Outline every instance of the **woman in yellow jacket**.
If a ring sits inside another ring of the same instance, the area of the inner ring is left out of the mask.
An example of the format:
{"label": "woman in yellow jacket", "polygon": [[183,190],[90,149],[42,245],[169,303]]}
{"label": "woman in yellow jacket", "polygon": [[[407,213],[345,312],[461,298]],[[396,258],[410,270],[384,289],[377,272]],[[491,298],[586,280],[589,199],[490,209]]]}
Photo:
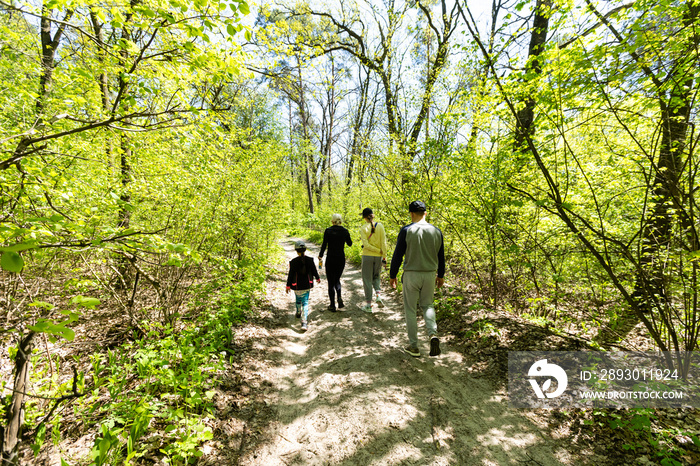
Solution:
{"label": "woman in yellow jacket", "polygon": [[375,297],[378,307],[383,307],[383,304],[380,293],[381,289],[380,274],[382,264],[386,264],[386,259],[388,247],[385,232],[383,225],[375,221],[373,211],[369,208],[365,208],[361,214],[366,223],[360,227],[360,234],[362,242],[362,268],[361,268],[365,297],[365,301],[361,306],[362,310],[366,312],[372,312],[372,292],[374,288]]}

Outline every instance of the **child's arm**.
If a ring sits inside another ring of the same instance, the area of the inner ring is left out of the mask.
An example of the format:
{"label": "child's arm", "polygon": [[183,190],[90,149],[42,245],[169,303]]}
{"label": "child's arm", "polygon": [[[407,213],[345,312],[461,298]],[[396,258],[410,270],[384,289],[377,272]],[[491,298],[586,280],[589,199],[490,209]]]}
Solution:
{"label": "child's arm", "polygon": [[289,269],[286,286],[286,293],[290,293],[289,292],[291,288],[293,284],[294,286],[293,280],[293,276],[294,272],[292,262],[291,260],[289,263]]}

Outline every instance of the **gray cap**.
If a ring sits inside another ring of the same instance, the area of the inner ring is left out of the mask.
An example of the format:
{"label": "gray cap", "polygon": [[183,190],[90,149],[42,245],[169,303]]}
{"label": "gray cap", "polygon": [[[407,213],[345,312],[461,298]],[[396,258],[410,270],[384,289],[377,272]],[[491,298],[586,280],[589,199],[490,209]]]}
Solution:
{"label": "gray cap", "polygon": [[296,241],[295,244],[295,250],[298,251],[304,251],[306,250],[306,246],[304,242],[305,241]]}

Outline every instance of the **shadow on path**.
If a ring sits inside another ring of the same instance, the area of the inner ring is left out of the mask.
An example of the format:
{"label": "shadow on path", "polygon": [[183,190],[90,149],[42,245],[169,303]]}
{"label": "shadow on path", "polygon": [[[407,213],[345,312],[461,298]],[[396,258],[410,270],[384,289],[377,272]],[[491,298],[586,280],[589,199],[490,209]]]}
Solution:
{"label": "shadow on path", "polygon": [[[282,326],[274,331],[279,345],[271,379],[275,392],[273,407],[276,416],[262,440],[241,453],[239,464],[250,465],[326,464],[331,465],[401,465],[405,464],[464,465],[557,465],[574,463],[563,440],[545,437],[541,428],[528,418],[525,412],[509,409],[505,398],[483,379],[472,378],[466,373],[461,355],[443,343],[443,354],[436,358],[428,357],[427,335],[420,329],[422,358],[414,358],[402,352],[406,339],[402,305],[397,293],[384,293],[387,305],[371,314],[364,313],[356,305],[362,301],[362,286],[359,270],[348,263],[343,276],[343,298],[346,304],[344,312],[321,311],[328,306],[325,278],[312,290],[309,332],[299,333],[299,320],[294,318],[293,294],[285,295],[283,281],[275,285],[270,297],[282,316]],[[282,243],[288,260],[294,257],[293,238]],[[317,256],[319,248],[309,245],[309,255]]]}

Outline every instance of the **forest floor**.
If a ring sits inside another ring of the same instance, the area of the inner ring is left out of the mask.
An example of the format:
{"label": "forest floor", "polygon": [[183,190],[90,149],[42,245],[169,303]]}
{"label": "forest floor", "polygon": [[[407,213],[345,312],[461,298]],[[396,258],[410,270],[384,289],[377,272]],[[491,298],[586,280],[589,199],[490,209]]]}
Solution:
{"label": "forest floor", "polygon": [[[568,423],[551,423],[552,412],[509,409],[504,387],[483,374],[472,375],[476,362],[451,334],[441,334],[442,355],[429,358],[427,336],[421,327],[419,331],[421,358],[413,358],[402,351],[407,342],[402,303],[397,292],[384,290],[385,306],[368,315],[356,307],[363,299],[360,271],[348,263],[342,279],[345,308],[340,312],[329,312],[325,278],[311,292],[308,333],[300,331],[300,321],[294,317],[294,294],[285,294],[287,261],[295,256],[292,238],[282,242],[286,257],[275,269],[268,284],[269,313],[263,316],[264,325],[249,325],[236,331],[240,360],[234,366],[229,385],[223,384],[217,400],[220,415],[210,453],[203,458],[207,464],[276,465],[306,464],[371,465],[423,464],[440,465],[596,465],[613,464],[604,448],[573,443]],[[318,249],[310,244],[308,254],[317,257]]]}

